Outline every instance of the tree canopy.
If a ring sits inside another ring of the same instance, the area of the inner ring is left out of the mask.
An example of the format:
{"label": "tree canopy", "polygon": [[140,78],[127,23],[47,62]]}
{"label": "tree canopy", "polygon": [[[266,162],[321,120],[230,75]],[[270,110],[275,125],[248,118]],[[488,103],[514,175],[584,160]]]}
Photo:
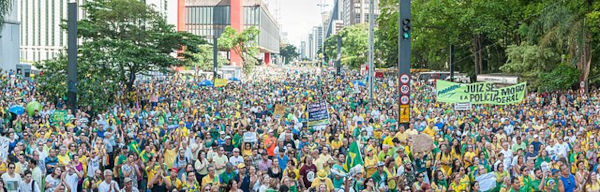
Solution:
{"label": "tree canopy", "polygon": [[[87,15],[78,22],[78,36],[82,42],[78,50],[78,80],[79,99],[81,105],[91,105],[96,98],[87,99],[85,94],[98,95],[97,88],[104,88],[107,96],[112,97],[118,93],[122,95],[134,90],[133,84],[140,75],[149,75],[153,72],[161,72],[168,73],[171,67],[183,65],[186,58],[190,57],[190,54],[182,54],[180,58],[170,56],[183,47],[190,53],[198,52],[199,46],[206,43],[202,38],[186,32],[176,32],[173,25],[168,25],[162,16],[142,2],[137,0],[97,0],[89,2],[82,6]],[[39,79],[43,84],[41,90],[47,92],[51,95],[64,95],[67,87],[60,83],[66,79],[66,56],[59,56],[58,58],[41,63],[35,65],[46,74]],[[112,99],[102,98],[106,101],[113,101]],[[63,22],[62,26],[66,31],[66,26]],[[123,86],[126,90],[120,90]]]}
{"label": "tree canopy", "polygon": [[[600,84],[600,7],[600,1],[584,0],[538,0],[534,1],[520,0],[471,0],[467,1],[447,0],[411,0],[411,7],[411,67],[416,68],[426,68],[436,70],[449,70],[449,46],[454,45],[455,70],[471,75],[502,72],[520,75],[537,88],[548,81],[540,81],[540,77],[552,74],[570,76],[576,73],[557,73],[556,68],[568,69],[573,66],[579,76],[572,83],[590,80],[589,83]],[[398,60],[398,0],[379,0],[380,14],[377,19],[377,27],[375,31],[375,63],[377,67],[395,67]],[[355,67],[366,62],[366,28],[355,30],[358,26],[348,26],[338,33],[327,38],[325,42],[325,55],[330,59],[335,57],[337,35],[344,35],[342,57],[345,65],[351,64]],[[358,37],[363,41],[352,41],[350,37]],[[365,44],[351,44],[364,41]],[[358,52],[350,51],[354,49],[361,50]],[[347,47],[348,42],[354,47]]]}
{"label": "tree canopy", "polygon": [[218,45],[221,50],[230,50],[236,53],[241,56],[243,63],[245,73],[251,73],[253,69],[258,63],[258,58],[255,56],[259,54],[258,41],[258,37],[260,32],[257,28],[253,26],[246,29],[241,32],[239,32],[230,26],[227,26],[224,31],[222,35],[218,38]]}
{"label": "tree canopy", "polygon": [[290,62],[292,60],[296,58],[300,55],[297,51],[296,47],[294,45],[288,44],[282,44],[280,47],[280,54],[282,58],[284,58],[286,64]]}

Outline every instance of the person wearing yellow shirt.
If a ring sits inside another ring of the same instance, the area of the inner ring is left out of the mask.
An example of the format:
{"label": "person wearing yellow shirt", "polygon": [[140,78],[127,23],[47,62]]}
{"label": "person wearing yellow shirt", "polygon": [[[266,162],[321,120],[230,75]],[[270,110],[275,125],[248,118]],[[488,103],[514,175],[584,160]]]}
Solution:
{"label": "person wearing yellow shirt", "polygon": [[364,167],[365,165],[367,175],[371,175],[375,172],[378,160],[378,159],[374,154],[373,156],[373,151],[369,149],[367,149],[366,156],[364,159]]}
{"label": "person wearing yellow shirt", "polygon": [[332,149],[339,149],[343,144],[340,138],[341,137],[333,137],[333,141],[332,139],[331,144]]}
{"label": "person wearing yellow shirt", "polygon": [[311,188],[317,188],[323,183],[326,185],[327,189],[327,191],[333,191],[334,187],[331,179],[327,177],[327,173],[323,170],[319,170],[317,174],[317,178],[314,179],[311,185]]}
{"label": "person wearing yellow shirt", "polygon": [[171,189],[175,188],[178,190],[180,190],[182,186],[182,181],[178,178],[177,177],[177,171],[179,171],[175,168],[172,168],[168,177],[164,178],[166,179],[166,182],[167,188],[171,188]]}
{"label": "person wearing yellow shirt", "polygon": [[170,142],[165,142],[165,150],[164,155],[165,163],[168,169],[172,168],[175,161],[175,159],[177,156],[177,147],[175,146],[170,146],[173,145],[172,141]]}
{"label": "person wearing yellow shirt", "polygon": [[430,125],[426,126],[426,127],[423,132],[424,133],[428,135],[432,138],[434,138],[436,133],[436,128],[431,122]]}
{"label": "person wearing yellow shirt", "polygon": [[209,167],[208,170],[208,174],[202,178],[201,186],[203,187],[209,185],[218,185],[219,183],[219,179],[215,174],[215,168],[213,167]]}
{"label": "person wearing yellow shirt", "polygon": [[64,166],[68,164],[71,160],[69,154],[67,152],[65,147],[61,147],[60,150],[58,157],[57,155],[58,159],[58,162],[59,164]]}

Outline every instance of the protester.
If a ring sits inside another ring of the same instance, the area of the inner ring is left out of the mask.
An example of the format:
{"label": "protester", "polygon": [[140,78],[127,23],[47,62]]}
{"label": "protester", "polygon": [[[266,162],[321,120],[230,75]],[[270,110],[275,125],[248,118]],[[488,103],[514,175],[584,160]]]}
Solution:
{"label": "protester", "polygon": [[[177,74],[159,78],[147,78],[136,81],[133,92],[125,97],[123,92],[117,93],[114,107],[81,106],[77,111],[68,109],[66,97],[40,94],[37,80],[21,76],[12,71],[0,73],[0,141],[7,146],[0,154],[1,191],[98,191],[102,192],[137,191],[401,191],[596,191],[600,189],[598,171],[600,163],[600,108],[599,91],[592,89],[584,95],[570,91],[528,93],[522,102],[510,105],[473,105],[470,111],[455,110],[453,105],[436,101],[436,87],[424,81],[411,80],[410,124],[399,124],[397,80],[395,76],[374,79],[373,102],[369,100],[368,89],[359,73],[348,70],[341,76],[336,76],[329,70],[311,67],[258,67],[254,73],[239,81],[231,81],[222,87],[206,86],[192,76]],[[307,106],[325,102],[326,121],[315,122]]]}

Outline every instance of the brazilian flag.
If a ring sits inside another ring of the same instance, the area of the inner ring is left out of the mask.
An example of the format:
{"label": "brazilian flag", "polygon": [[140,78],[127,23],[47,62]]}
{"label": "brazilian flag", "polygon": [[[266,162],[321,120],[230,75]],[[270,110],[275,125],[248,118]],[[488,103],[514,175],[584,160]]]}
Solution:
{"label": "brazilian flag", "polygon": [[343,166],[345,171],[349,171],[349,170],[357,165],[364,165],[364,164],[358,145],[356,141],[354,141],[350,144],[346,159],[346,161]]}

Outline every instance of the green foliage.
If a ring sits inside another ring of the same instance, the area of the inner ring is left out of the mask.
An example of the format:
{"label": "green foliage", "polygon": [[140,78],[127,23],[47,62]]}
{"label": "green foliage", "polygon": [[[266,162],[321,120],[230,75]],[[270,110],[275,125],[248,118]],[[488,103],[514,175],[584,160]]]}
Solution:
{"label": "green foliage", "polygon": [[535,88],[542,84],[543,80],[539,79],[539,75],[550,71],[555,68],[560,61],[557,56],[559,55],[551,50],[553,49],[539,47],[541,46],[524,44],[519,46],[515,45],[508,46],[506,53],[508,57],[507,63],[499,68],[506,73],[519,75],[524,80],[529,81],[529,87]]}
{"label": "green foliage", "polygon": [[290,44],[282,44],[280,47],[280,55],[285,59],[285,63],[287,64],[292,60],[296,58],[300,55],[297,51],[295,46]]}
{"label": "green foliage", "polygon": [[254,66],[258,64],[258,60],[255,56],[259,54],[258,44],[257,44],[259,32],[261,32],[257,28],[253,26],[246,29],[240,33],[240,32],[229,26],[227,26],[224,31],[222,35],[219,37],[218,42],[219,48],[222,50],[231,50],[236,53],[240,55],[243,61],[244,65],[244,72],[247,74],[251,73]]}
{"label": "green foliage", "polygon": [[[92,109],[96,111],[104,110],[106,106],[109,106],[113,104],[115,100],[116,94],[120,89],[120,85],[116,83],[112,80],[112,74],[101,66],[89,62],[90,60],[79,57],[78,60],[78,84],[77,82],[78,96],[77,100],[80,106],[92,106]],[[40,92],[45,93],[49,96],[56,96],[54,97],[47,97],[55,102],[58,99],[66,98],[67,92],[67,59],[66,55],[59,55],[56,59],[47,61],[43,63],[35,63],[34,65],[39,69],[44,71],[44,75],[38,76],[35,79],[40,82],[38,88]]]}
{"label": "green foliage", "polygon": [[0,0],[0,31],[2,28],[4,20],[4,16],[10,11],[12,4],[12,0]]}
{"label": "green foliage", "polygon": [[337,37],[340,36],[342,37],[342,57],[341,59],[342,65],[346,65],[351,68],[360,68],[361,65],[367,63],[368,37],[368,29],[366,25],[362,24],[355,25],[349,26],[340,31],[336,34],[331,36],[325,40],[325,50],[324,54],[330,59],[335,59],[337,56]]}
{"label": "green foliage", "polygon": [[[189,53],[194,53],[199,50],[198,46],[206,43],[203,39],[189,33],[175,31],[173,26],[167,24],[165,20],[156,12],[144,3],[137,0],[98,0],[89,1],[82,7],[88,16],[78,22],[78,36],[83,43],[79,46],[78,55],[78,74],[83,76],[79,76],[79,97],[80,105],[92,105],[105,106],[113,102],[121,87],[125,87],[125,94],[133,90],[133,85],[138,75],[144,75],[154,72],[167,72],[173,66],[183,65],[184,61],[169,55],[185,46]],[[66,59],[60,57],[38,65],[41,70],[50,75],[46,78],[41,79],[43,84],[60,87],[44,89],[48,95],[59,95],[63,93],[61,89],[66,89],[63,83],[66,77]],[[98,96],[103,102],[98,102],[94,98],[86,99],[86,93],[93,93],[97,95],[111,95],[109,96]],[[183,58],[189,58],[192,54],[183,54]],[[62,26],[66,31],[66,26],[63,22]],[[107,88],[103,90],[96,90],[100,88]]]}
{"label": "green foliage", "polygon": [[578,78],[581,72],[576,68],[571,65],[564,64],[560,64],[549,73],[542,73],[539,78],[540,82],[538,89],[538,91],[551,91],[568,89],[578,82]]}
{"label": "green foliage", "polygon": [[[187,53],[191,55],[190,59],[186,59],[186,65],[189,66],[194,67],[198,67],[198,70],[207,71],[213,71],[214,64],[213,61],[213,46],[211,45],[205,44],[207,45],[202,45],[198,46],[198,49],[196,53]],[[227,58],[221,55],[217,55],[217,67],[219,68],[226,64],[228,64],[228,62]]]}

